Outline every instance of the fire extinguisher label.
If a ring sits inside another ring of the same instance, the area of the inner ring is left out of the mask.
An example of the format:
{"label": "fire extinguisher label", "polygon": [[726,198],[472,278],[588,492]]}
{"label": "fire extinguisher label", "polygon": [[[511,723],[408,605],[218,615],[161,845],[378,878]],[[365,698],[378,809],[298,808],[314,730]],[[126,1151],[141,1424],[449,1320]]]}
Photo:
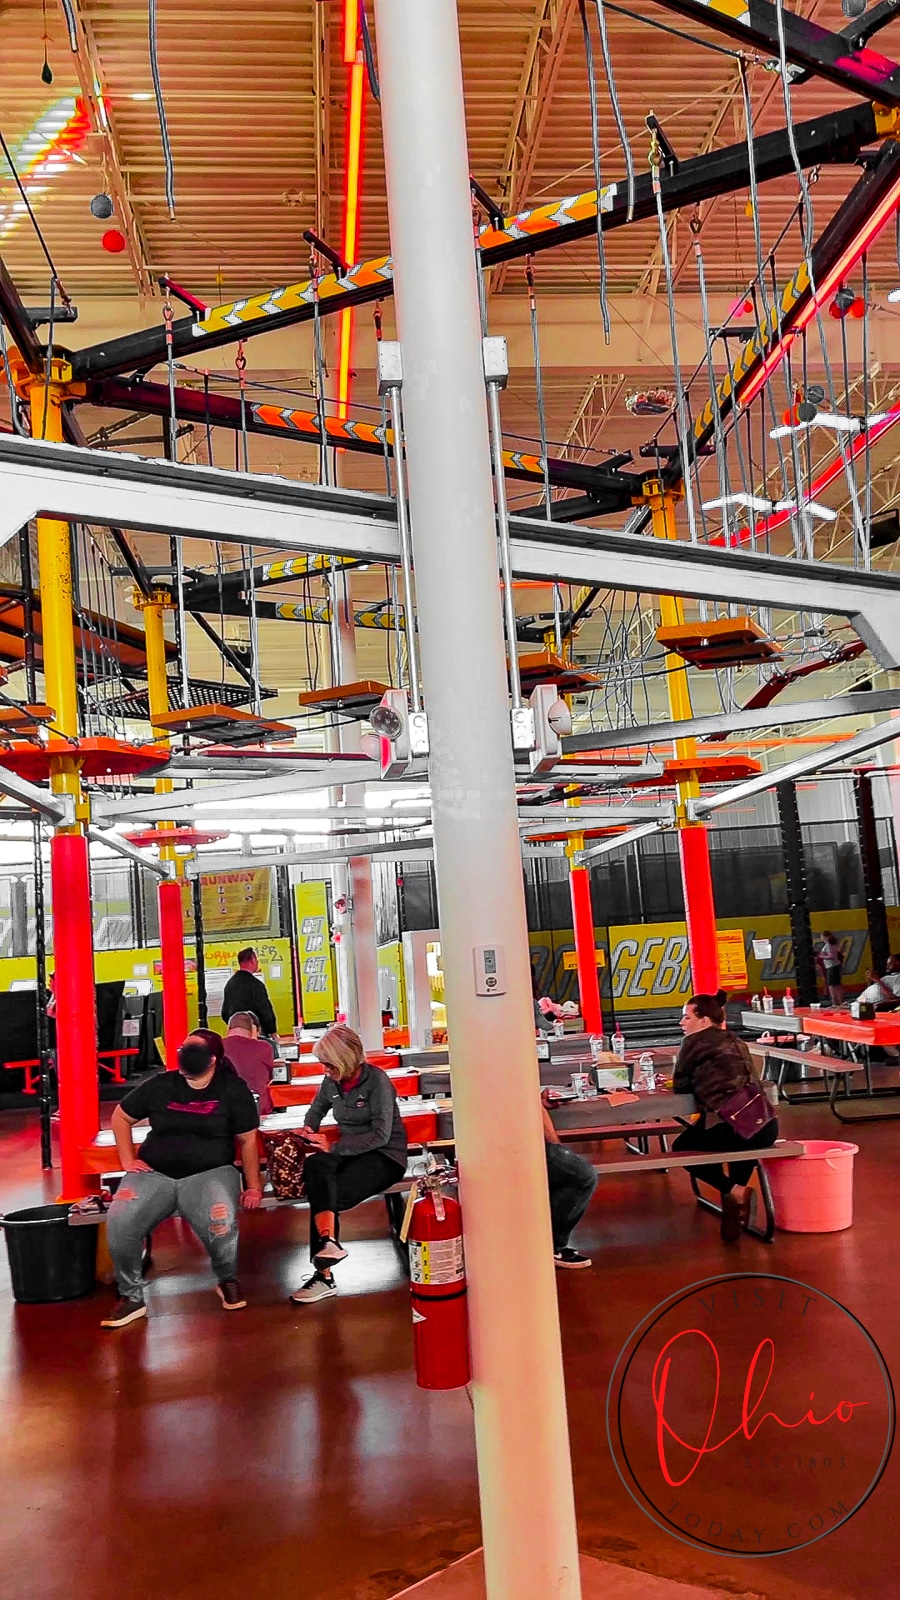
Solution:
{"label": "fire extinguisher label", "polygon": [[427,1320],[425,1316],[418,1312],[417,1310],[413,1309],[412,1314],[412,1318],[413,1324],[423,1323]]}
{"label": "fire extinguisher label", "polygon": [[447,1239],[420,1242],[411,1240],[409,1244],[410,1262],[410,1278],[412,1283],[427,1284],[448,1284],[462,1281],[464,1277],[463,1242],[461,1236]]}

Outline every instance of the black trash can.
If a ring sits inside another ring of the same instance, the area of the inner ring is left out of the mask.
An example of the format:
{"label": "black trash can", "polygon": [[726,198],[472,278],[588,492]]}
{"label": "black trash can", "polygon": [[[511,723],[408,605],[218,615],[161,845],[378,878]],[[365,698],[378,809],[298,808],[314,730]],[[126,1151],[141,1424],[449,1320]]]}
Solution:
{"label": "black trash can", "polygon": [[65,1301],[92,1293],[95,1285],[98,1227],[94,1225],[69,1226],[69,1204],[57,1203],[7,1213],[0,1221],[5,1233],[14,1298],[20,1303],[39,1304]]}

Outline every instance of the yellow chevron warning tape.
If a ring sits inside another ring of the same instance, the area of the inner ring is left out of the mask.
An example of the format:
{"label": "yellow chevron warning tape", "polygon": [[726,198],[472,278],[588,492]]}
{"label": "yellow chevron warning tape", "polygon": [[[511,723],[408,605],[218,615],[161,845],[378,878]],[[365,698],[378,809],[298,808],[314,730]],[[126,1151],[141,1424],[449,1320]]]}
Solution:
{"label": "yellow chevron warning tape", "polygon": [[[316,298],[322,303],[356,290],[392,282],[392,262],[390,257],[381,257],[352,266],[345,274],[330,273],[319,278],[317,285],[311,280],[306,280],[212,309],[206,317],[192,325],[192,335],[197,338],[228,328],[235,328],[305,305],[312,306]],[[489,225],[479,232],[479,247],[488,250],[554,230],[564,231],[566,227],[597,216],[597,190],[590,190],[516,215],[506,220],[502,229]],[[600,190],[600,212],[606,214],[612,207],[619,188],[614,183]]]}
{"label": "yellow chevron warning tape", "polygon": [[[255,404],[250,407],[251,415],[266,427],[282,429],[315,442],[320,441],[320,420],[316,413],[264,404]],[[326,439],[334,445],[360,440],[377,447],[393,449],[394,435],[392,429],[358,421],[337,419],[326,415],[324,420]],[[513,451],[503,451],[503,462],[507,470],[527,472],[537,478],[542,478],[544,471],[543,458],[537,455]]]}
{"label": "yellow chevron warning tape", "polygon": [[766,355],[770,340],[777,337],[779,331],[790,332],[784,325],[809,290],[810,280],[807,266],[803,263],[783,291],[778,308],[771,309],[768,319],[763,321],[741,350],[738,356],[717,388],[715,402],[711,398],[696,419],[693,431],[695,438],[701,438],[713,425],[716,405],[720,409],[733,395],[743,381]]}

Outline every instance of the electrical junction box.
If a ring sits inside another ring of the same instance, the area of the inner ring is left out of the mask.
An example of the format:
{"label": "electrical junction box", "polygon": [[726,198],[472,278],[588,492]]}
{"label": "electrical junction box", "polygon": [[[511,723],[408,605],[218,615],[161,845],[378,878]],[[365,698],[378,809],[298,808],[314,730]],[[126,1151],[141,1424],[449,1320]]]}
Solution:
{"label": "electrical junction box", "polygon": [[505,950],[499,946],[486,946],[474,948],[475,978],[476,994],[490,996],[504,994],[506,989]]}

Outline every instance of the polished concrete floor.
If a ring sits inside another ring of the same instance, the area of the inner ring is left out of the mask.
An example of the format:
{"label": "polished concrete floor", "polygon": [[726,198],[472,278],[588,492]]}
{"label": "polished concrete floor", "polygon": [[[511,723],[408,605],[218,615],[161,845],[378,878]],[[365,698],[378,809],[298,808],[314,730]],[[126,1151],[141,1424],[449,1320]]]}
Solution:
{"label": "polished concrete floor", "polygon": [[[305,1268],[305,1216],[285,1211],[245,1218],[241,1278],[252,1300],[247,1312],[225,1316],[212,1292],[200,1247],[175,1223],[159,1230],[148,1321],[113,1334],[97,1328],[110,1291],[59,1307],[17,1306],[10,1296],[5,1259],[0,1264],[0,1450],[4,1464],[0,1546],[0,1594],[14,1600],[105,1600],[118,1593],[161,1600],[254,1600],[289,1594],[303,1600],[387,1600],[476,1551],[480,1541],[470,1407],[466,1394],[426,1395],[413,1382],[408,1292],[376,1206],[347,1219],[351,1249],[337,1300],[302,1311],[285,1303]],[[755,1562],[707,1554],[660,1531],[629,1499],[610,1460],[603,1417],[606,1387],[616,1354],[633,1327],[664,1296],[698,1279],[735,1269],[736,1253],[721,1246],[715,1221],[696,1209],[682,1174],[608,1180],[599,1190],[578,1240],[595,1254],[594,1271],[559,1275],[581,1549],[587,1556],[628,1569],[612,1593],[653,1599],[655,1577],[727,1595],[782,1600],[900,1593],[900,1466],[892,1460],[877,1492],[847,1524],[804,1550]],[[900,1204],[899,1121],[857,1129],[857,1222],[851,1231],[825,1236],[779,1235],[773,1247],[744,1239],[736,1256],[745,1270],[791,1275],[836,1296],[862,1317],[894,1370],[900,1370],[900,1256],[895,1233]],[[0,1210],[39,1201],[43,1193],[35,1120],[27,1113],[0,1117]],[[784,1132],[833,1137],[836,1126],[822,1107],[788,1112]]]}

